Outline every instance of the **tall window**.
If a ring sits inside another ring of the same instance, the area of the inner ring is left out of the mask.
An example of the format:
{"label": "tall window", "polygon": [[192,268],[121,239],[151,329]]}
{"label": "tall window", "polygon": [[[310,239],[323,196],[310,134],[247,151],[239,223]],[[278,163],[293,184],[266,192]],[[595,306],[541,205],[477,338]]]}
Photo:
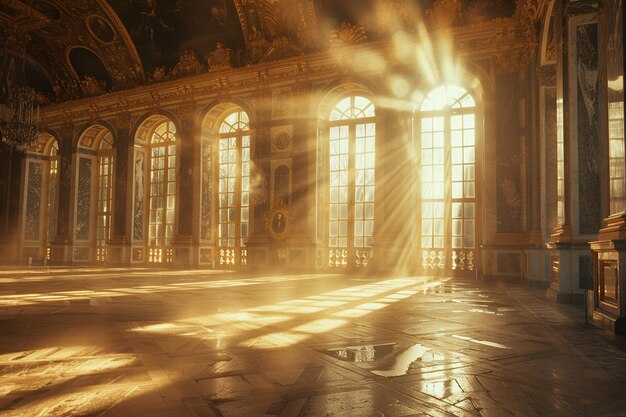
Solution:
{"label": "tall window", "polygon": [[361,96],[350,96],[339,101],[330,113],[329,124],[329,213],[328,227],[329,267],[345,267],[354,260],[354,265],[358,267],[366,266],[372,254],[374,230],[375,151],[375,106],[369,99]]}
{"label": "tall window", "polygon": [[249,117],[245,111],[236,111],[225,117],[219,128],[219,156],[218,219],[219,223],[218,232],[218,241],[220,252],[220,265],[247,265],[247,251],[245,247],[249,236],[250,214],[249,202],[250,198],[250,138]]}
{"label": "tall window", "polygon": [[421,131],[420,174],[421,183],[419,205],[421,212],[421,262],[424,270],[473,270],[476,240],[476,217],[477,209],[476,186],[475,129],[475,101],[466,90],[458,86],[446,85],[435,89],[428,95],[422,105]]}
{"label": "tall window", "polygon": [[624,105],[623,101],[608,102],[609,151],[610,213],[617,213],[625,209],[626,184],[624,164],[625,164],[624,145]]}
{"label": "tall window", "polygon": [[48,190],[47,217],[46,240],[46,259],[51,260],[51,245],[56,235],[57,216],[58,206],[58,171],[59,167],[58,144],[55,139],[50,150],[49,165]]}
{"label": "tall window", "polygon": [[165,262],[172,262],[173,258],[172,250],[170,246],[173,235],[175,212],[176,184],[176,129],[172,122],[167,121],[158,125],[151,137],[149,145],[150,153],[150,178],[148,216],[149,220],[148,237],[148,261],[156,263]]}
{"label": "tall window", "polygon": [[557,183],[557,224],[562,226],[565,222],[565,158],[564,156],[565,150],[563,128],[563,113],[562,109],[563,105],[563,100],[557,100],[557,159],[556,163]]}
{"label": "tall window", "polygon": [[112,145],[112,137],[108,134],[102,139],[98,153],[99,170],[98,177],[97,213],[96,252],[96,258],[98,262],[104,262],[106,259],[106,245],[110,236],[112,212],[113,171],[113,159],[114,151]]}

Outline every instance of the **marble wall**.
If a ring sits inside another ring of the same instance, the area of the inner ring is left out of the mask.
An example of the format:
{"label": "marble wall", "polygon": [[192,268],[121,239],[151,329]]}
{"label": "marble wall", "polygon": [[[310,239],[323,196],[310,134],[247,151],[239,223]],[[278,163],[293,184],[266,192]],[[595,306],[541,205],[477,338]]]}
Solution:
{"label": "marble wall", "polygon": [[600,227],[602,216],[601,212],[600,179],[600,151],[598,74],[599,74],[598,23],[586,23],[576,26],[575,37],[576,57],[573,63],[576,80],[576,97],[575,106],[577,127],[576,132],[578,150],[579,214],[579,230],[581,234],[590,234],[597,233]]}
{"label": "marble wall", "polygon": [[498,74],[496,78],[497,92],[496,138],[495,143],[496,148],[497,216],[497,232],[504,233],[522,232],[522,197],[521,192],[522,188],[521,167],[523,158],[519,134],[519,118],[518,99],[519,95],[516,87],[518,84],[517,73]]}
{"label": "marble wall", "polygon": [[43,166],[42,162],[28,161],[28,178],[26,190],[26,206],[24,222],[24,240],[38,240],[40,236],[41,208],[41,204],[43,177]]}

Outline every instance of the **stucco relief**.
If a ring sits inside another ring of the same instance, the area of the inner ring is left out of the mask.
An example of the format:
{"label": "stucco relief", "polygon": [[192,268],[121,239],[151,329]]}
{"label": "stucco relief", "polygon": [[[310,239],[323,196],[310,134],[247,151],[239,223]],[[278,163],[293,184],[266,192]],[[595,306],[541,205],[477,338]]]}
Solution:
{"label": "stucco relief", "polygon": [[89,240],[90,211],[91,195],[91,160],[87,158],[79,158],[78,181],[77,202],[76,211],[76,240]]}
{"label": "stucco relief", "polygon": [[133,240],[140,241],[144,239],[144,196],[145,198],[144,186],[145,156],[143,152],[138,151],[135,156],[134,167],[134,182],[133,227]]}

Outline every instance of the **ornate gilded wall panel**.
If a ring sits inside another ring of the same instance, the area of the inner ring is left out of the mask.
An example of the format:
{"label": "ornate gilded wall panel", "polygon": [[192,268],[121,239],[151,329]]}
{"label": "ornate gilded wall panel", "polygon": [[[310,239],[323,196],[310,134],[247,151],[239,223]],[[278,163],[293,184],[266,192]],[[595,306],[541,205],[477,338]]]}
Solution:
{"label": "ornate gilded wall panel", "polygon": [[133,211],[133,240],[138,241],[144,240],[144,209],[145,193],[144,189],[145,179],[145,153],[142,151],[137,151],[135,155],[134,164],[134,175],[133,186],[134,190]]}
{"label": "ornate gilded wall panel", "polygon": [[599,72],[598,27],[598,23],[592,22],[577,25],[575,29],[573,43],[576,52],[571,73],[575,84],[575,103],[576,137],[578,149],[579,213],[579,230],[581,234],[592,234],[598,232],[601,220],[600,175],[599,89],[598,76]]}
{"label": "ornate gilded wall panel", "polygon": [[43,164],[39,162],[28,161],[28,177],[27,188],[26,207],[24,223],[24,240],[38,240],[40,235],[41,200],[42,184]]}
{"label": "ornate gilded wall panel", "polygon": [[497,181],[497,231],[506,233],[522,232],[521,220],[522,212],[522,182],[520,168],[522,160],[518,123],[517,80],[517,73],[497,75],[497,113],[496,117],[497,135],[495,139],[497,156],[496,165]]}
{"label": "ornate gilded wall panel", "polygon": [[90,224],[91,190],[91,176],[92,162],[90,158],[79,158],[78,179],[77,201],[76,214],[76,240],[89,240]]}
{"label": "ornate gilded wall panel", "polygon": [[210,141],[204,140],[202,148],[202,161],[201,206],[200,234],[202,239],[211,239],[211,234],[212,212],[211,208],[212,202],[212,186],[212,169],[211,146]]}

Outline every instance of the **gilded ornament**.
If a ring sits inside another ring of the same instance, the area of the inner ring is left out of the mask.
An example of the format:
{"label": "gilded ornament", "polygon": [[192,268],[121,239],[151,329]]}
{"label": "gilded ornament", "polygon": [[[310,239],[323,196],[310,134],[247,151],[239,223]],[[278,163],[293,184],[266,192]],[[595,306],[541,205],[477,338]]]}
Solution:
{"label": "gilded ornament", "polygon": [[330,42],[331,46],[338,46],[348,44],[355,44],[363,42],[367,40],[367,36],[365,28],[362,24],[358,24],[354,25],[348,22],[343,22],[338,29],[332,30],[330,37]]}
{"label": "gilded ornament", "polygon": [[448,27],[457,24],[461,21],[463,14],[463,3],[459,0],[437,0],[434,4],[428,15],[430,23],[433,27]]}
{"label": "gilded ornament", "polygon": [[197,75],[202,72],[202,65],[197,58],[193,51],[185,51],[181,53],[178,63],[175,66],[172,71],[172,77],[183,77]]}
{"label": "gilded ornament", "polygon": [[231,56],[232,50],[223,46],[223,44],[218,42],[216,45],[216,49],[206,55],[209,72],[220,70],[228,69],[232,68]]}

